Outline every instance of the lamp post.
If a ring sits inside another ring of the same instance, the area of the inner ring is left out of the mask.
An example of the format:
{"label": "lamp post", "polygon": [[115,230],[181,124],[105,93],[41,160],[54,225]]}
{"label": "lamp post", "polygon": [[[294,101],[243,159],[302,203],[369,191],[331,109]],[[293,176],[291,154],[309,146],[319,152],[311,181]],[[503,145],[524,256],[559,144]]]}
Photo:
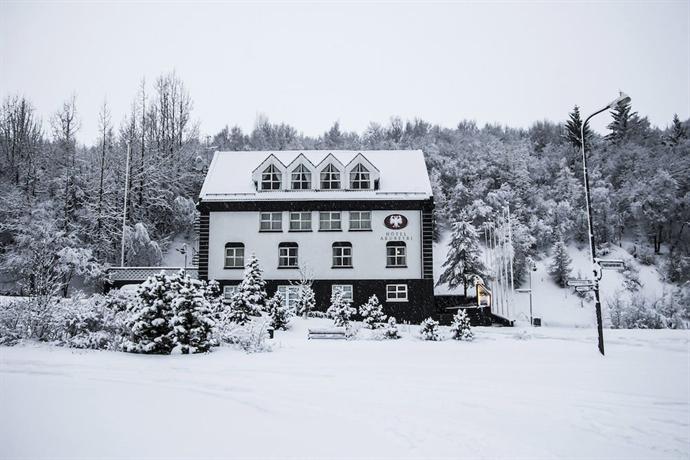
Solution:
{"label": "lamp post", "polygon": [[587,159],[585,151],[585,144],[584,129],[589,120],[595,116],[607,110],[616,108],[619,104],[628,102],[632,99],[624,93],[620,92],[619,97],[601,109],[589,115],[581,125],[581,150],[583,165],[583,171],[585,187],[585,192],[589,238],[590,255],[592,264],[593,280],[593,289],[595,297],[595,304],[598,334],[598,348],[601,354],[604,355],[603,327],[600,297],[599,282],[601,278],[601,269],[598,265],[596,259],[596,253],[592,222],[592,216]]}

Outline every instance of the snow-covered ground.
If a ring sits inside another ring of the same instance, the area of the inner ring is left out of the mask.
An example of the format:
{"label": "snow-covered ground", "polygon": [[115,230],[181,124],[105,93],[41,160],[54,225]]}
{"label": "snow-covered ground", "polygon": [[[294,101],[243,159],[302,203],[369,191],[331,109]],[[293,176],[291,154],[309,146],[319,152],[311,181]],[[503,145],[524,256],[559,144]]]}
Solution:
{"label": "snow-covered ground", "polygon": [[0,458],[131,458],[264,457],[281,458],[565,458],[688,458],[690,454],[690,405],[689,340],[688,331],[659,330],[606,331],[607,357],[600,357],[595,346],[595,330],[572,328],[477,328],[475,342],[423,342],[413,337],[414,329],[398,341],[306,341],[306,328],[331,324],[326,320],[295,320],[292,331],[278,333],[273,353],[248,355],[226,347],[205,355],[159,357],[100,351],[79,351],[42,345],[0,347]]}

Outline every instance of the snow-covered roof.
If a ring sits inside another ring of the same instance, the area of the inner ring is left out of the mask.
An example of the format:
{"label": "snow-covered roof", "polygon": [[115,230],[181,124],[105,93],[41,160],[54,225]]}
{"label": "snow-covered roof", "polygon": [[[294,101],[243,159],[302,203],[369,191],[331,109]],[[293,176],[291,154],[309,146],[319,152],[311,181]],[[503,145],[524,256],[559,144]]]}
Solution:
{"label": "snow-covered roof", "polygon": [[[422,150],[383,150],[361,151],[329,150],[302,150],[300,151],[216,151],[200,193],[200,199],[204,201],[288,200],[382,200],[386,199],[419,200],[431,197],[432,192]],[[255,180],[259,168],[277,160],[280,169],[289,173],[287,167],[302,154],[314,167],[312,171],[315,183],[319,181],[316,172],[334,157],[348,170],[363,158],[376,170],[371,172],[378,181],[378,190],[286,190],[257,191]]]}

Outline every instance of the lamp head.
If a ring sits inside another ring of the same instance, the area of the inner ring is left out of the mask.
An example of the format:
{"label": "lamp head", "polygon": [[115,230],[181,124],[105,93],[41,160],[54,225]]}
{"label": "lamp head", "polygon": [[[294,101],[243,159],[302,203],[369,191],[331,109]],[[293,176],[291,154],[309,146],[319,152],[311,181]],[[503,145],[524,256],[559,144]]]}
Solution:
{"label": "lamp head", "polygon": [[630,96],[622,92],[619,92],[619,97],[617,98],[608,105],[608,108],[613,109],[620,105],[621,104],[626,104],[630,102],[631,100]]}

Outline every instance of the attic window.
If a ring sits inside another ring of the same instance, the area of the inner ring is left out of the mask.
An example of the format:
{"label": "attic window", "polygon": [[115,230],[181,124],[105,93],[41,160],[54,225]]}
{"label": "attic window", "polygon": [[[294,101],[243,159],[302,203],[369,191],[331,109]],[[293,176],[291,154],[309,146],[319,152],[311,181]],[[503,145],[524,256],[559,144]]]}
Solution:
{"label": "attic window", "polygon": [[333,164],[329,164],[326,168],[323,169],[320,175],[321,189],[328,190],[335,190],[340,189],[340,172]]}
{"label": "attic window", "polygon": [[311,171],[305,166],[301,164],[296,168],[292,172],[292,190],[306,190],[311,188]]}
{"label": "attic window", "polygon": [[279,190],[281,187],[281,173],[275,165],[271,165],[263,171],[261,181],[261,190]]}
{"label": "attic window", "polygon": [[351,189],[359,190],[362,189],[370,189],[370,172],[361,163],[356,165],[354,169],[350,173],[350,179]]}

